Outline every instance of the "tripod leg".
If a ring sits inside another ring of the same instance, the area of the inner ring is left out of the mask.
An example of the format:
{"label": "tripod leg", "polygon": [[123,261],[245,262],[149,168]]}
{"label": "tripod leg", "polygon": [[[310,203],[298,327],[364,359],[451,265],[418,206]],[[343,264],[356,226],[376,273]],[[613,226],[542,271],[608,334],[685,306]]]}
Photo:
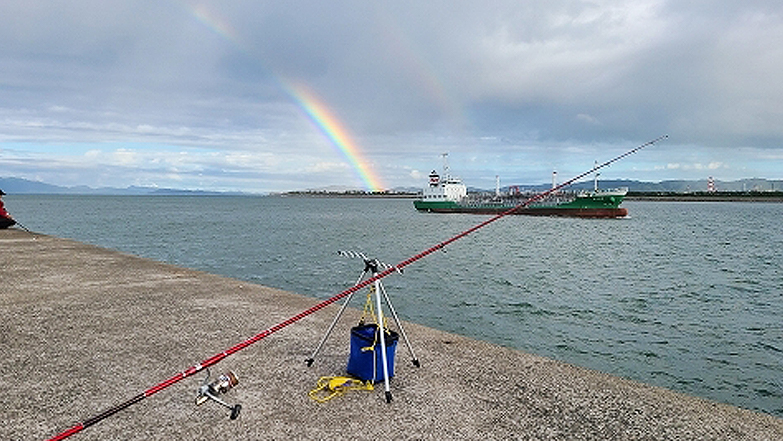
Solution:
{"label": "tripod leg", "polygon": [[412,358],[412,362],[415,367],[421,367],[418,359],[415,355],[412,346],[393,306],[388,295],[383,287],[382,283],[379,281],[378,283],[380,287],[382,293],[391,313],[407,347],[409,351]]}
{"label": "tripod leg", "polygon": [[379,281],[375,281],[376,295],[376,300],[378,319],[378,330],[380,337],[380,339],[383,369],[385,394],[387,403],[392,402],[392,396],[390,390],[389,376],[387,355],[387,351],[383,326],[383,314],[381,300],[381,296],[379,284]]}
{"label": "tripod leg", "polygon": [[309,358],[305,360],[308,366],[312,366],[315,358],[322,348],[335,327],[341,316],[344,312],[352,298],[354,293],[351,293],[346,299],[327,330],[314,351]]}
{"label": "tripod leg", "polygon": [[[305,360],[308,366],[312,366],[315,358],[322,348],[331,333],[350,302],[352,298],[355,293],[351,293],[346,299],[331,324],[314,351],[309,358]],[[367,271],[363,271],[357,280],[355,285],[359,283],[366,275]]]}

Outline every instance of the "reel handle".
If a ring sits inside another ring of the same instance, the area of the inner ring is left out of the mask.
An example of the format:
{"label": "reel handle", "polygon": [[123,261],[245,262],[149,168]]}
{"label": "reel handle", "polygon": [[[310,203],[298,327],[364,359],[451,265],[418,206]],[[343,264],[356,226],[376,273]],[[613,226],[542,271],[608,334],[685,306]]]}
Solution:
{"label": "reel handle", "polygon": [[242,407],[239,403],[233,406],[220,399],[219,395],[227,393],[231,389],[239,383],[238,379],[233,372],[229,371],[224,374],[220,375],[217,379],[209,384],[209,372],[199,390],[194,403],[199,406],[210,400],[211,400],[231,410],[230,419],[234,420],[238,418]]}
{"label": "reel handle", "polygon": [[238,418],[242,408],[241,404],[237,404],[231,408],[231,412],[230,417],[231,420],[234,420]]}

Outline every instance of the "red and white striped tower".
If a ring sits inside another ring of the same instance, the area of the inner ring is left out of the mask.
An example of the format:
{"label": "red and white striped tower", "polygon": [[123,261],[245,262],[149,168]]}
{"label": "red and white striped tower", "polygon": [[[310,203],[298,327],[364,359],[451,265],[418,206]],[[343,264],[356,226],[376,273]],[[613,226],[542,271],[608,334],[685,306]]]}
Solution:
{"label": "red and white striped tower", "polygon": [[708,179],[707,186],[707,190],[709,193],[713,193],[716,192],[716,189],[713,177],[711,175]]}
{"label": "red and white striped tower", "polygon": [[437,187],[440,183],[440,178],[436,171],[434,170],[430,173],[429,178],[429,185],[432,187]]}

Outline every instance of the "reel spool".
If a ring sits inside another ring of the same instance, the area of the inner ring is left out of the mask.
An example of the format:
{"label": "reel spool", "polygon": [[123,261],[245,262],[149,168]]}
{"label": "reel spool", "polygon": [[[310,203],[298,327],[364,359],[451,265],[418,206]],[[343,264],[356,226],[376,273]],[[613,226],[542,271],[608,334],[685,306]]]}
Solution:
{"label": "reel spool", "polygon": [[208,383],[210,375],[207,368],[207,375],[199,389],[198,394],[195,400],[195,404],[199,406],[209,400],[211,400],[231,410],[230,419],[234,421],[239,415],[242,407],[239,403],[233,406],[220,399],[218,395],[226,393],[239,383],[238,377],[233,372],[229,371],[219,376],[212,382]]}

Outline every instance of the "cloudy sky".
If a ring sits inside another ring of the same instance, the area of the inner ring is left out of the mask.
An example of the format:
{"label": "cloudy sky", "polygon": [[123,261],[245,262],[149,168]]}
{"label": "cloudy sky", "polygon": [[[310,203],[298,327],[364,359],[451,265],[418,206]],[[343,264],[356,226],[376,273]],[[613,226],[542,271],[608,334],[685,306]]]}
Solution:
{"label": "cloudy sky", "polygon": [[244,0],[0,0],[0,177],[18,177],[66,186],[147,186],[264,192],[342,185],[356,188],[422,186],[429,170],[441,167],[441,153],[448,152],[452,171],[471,185],[493,188],[496,174],[504,184],[547,183],[554,168],[564,180],[663,134],[670,138],[605,169],[601,177],[644,180],[783,178],[783,4],[778,0],[659,1],[655,0],[440,1]]}

